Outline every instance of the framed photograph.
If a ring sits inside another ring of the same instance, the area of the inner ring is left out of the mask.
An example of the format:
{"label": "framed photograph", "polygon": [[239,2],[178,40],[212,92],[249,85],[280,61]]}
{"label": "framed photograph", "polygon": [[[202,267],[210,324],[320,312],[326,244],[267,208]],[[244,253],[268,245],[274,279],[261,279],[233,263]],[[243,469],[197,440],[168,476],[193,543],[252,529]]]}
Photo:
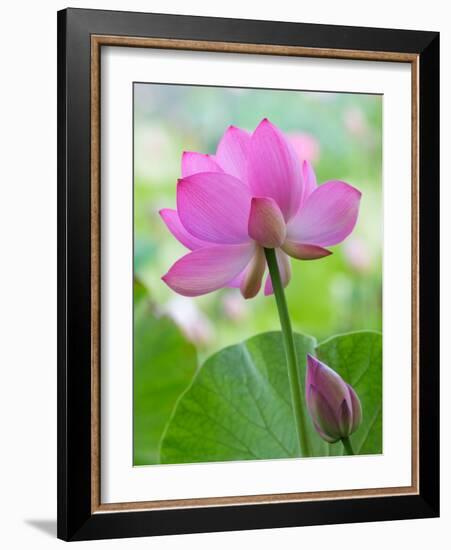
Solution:
{"label": "framed photograph", "polygon": [[438,283],[439,125],[439,34],[430,32],[90,10],[68,9],[58,13],[58,198],[59,204],[58,537],[76,540],[431,517],[439,515],[439,287]]}

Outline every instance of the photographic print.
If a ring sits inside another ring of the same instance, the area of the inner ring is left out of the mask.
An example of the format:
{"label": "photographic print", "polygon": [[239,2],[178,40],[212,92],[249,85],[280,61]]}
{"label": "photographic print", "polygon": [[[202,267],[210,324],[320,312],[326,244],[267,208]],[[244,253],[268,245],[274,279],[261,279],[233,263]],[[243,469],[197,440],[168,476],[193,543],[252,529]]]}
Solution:
{"label": "photographic print", "polygon": [[439,513],[439,67],[439,34],[435,32],[66,8],[58,14],[58,537],[64,540],[86,540],[437,517]]}
{"label": "photographic print", "polygon": [[170,464],[382,454],[382,402],[382,95],[141,83],[133,83],[134,140],[134,208],[133,465]]}

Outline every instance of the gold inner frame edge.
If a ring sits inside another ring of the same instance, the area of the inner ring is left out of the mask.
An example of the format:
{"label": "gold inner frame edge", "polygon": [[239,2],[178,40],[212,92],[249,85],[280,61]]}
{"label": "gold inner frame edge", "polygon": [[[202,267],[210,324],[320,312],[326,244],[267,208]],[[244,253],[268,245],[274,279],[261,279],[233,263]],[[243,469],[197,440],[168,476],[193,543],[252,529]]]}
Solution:
{"label": "gold inner frame edge", "polygon": [[[91,196],[91,513],[102,513],[139,510],[159,510],[175,508],[190,508],[294,502],[382,497],[419,494],[419,190],[419,55],[397,52],[386,52],[240,43],[101,35],[91,35],[91,42]],[[361,60],[410,63],[411,67],[411,148],[412,188],[411,195],[412,219],[411,223],[412,245],[411,256],[412,294],[412,386],[411,390],[412,404],[412,477],[411,486],[310,492],[163,500],[135,502],[101,503],[100,480],[100,277],[100,205],[101,185],[100,162],[101,145],[100,140],[100,86],[101,78],[100,55],[102,46],[130,47],[213,52]]]}

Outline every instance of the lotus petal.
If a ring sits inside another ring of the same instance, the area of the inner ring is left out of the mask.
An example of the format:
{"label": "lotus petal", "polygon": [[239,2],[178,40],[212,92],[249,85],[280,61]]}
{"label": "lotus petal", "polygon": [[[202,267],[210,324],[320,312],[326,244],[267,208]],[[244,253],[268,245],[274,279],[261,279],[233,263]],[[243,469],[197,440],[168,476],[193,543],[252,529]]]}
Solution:
{"label": "lotus petal", "polygon": [[286,232],[286,225],[281,211],[277,204],[273,199],[265,197],[253,197],[251,201],[251,205],[248,226],[248,232],[250,237],[264,247],[269,248],[279,248],[285,240]]}
{"label": "lotus petal", "polygon": [[195,250],[184,256],[176,262],[162,279],[170,288],[181,295],[193,297],[205,294],[226,286],[248,264],[255,252],[255,245],[251,243],[237,245],[215,245]]}
{"label": "lotus petal", "polygon": [[196,238],[187,231],[182,224],[176,210],[170,209],[163,209],[158,212],[168,228],[178,241],[190,250],[201,248],[212,244],[209,242]]}
{"label": "lotus petal", "polygon": [[241,182],[232,176],[222,173],[205,172],[196,174],[179,180],[177,190],[177,209],[181,222],[187,231],[199,239],[218,244],[237,244],[249,241],[248,230],[248,222],[251,198],[249,191]]}
{"label": "lotus petal", "polygon": [[344,182],[338,181],[328,181],[313,191],[295,217],[288,222],[287,239],[306,244],[313,244],[323,247],[337,244],[344,240],[352,231],[357,221],[361,192]]}
{"label": "lotus petal", "polygon": [[299,207],[302,193],[302,185],[300,164],[297,156],[288,140],[284,137],[283,133],[265,118],[252,134],[248,165],[248,171],[249,185],[254,196],[269,197],[275,200],[287,221],[296,213]]}
{"label": "lotus petal", "polygon": [[202,172],[222,172],[222,170],[212,155],[193,152],[187,152],[185,151],[182,156],[182,165],[181,167],[182,177],[185,177]]}
{"label": "lotus petal", "polygon": [[218,146],[216,153],[216,160],[224,172],[234,176],[244,183],[247,183],[247,159],[249,152],[251,138],[249,133],[241,129],[231,125],[224,134]]}

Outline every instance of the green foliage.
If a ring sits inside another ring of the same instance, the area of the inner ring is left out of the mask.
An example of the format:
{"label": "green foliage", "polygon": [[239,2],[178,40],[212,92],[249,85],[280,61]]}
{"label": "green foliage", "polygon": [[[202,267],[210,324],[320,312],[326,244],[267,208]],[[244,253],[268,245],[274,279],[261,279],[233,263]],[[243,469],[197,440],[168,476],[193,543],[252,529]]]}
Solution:
{"label": "green foliage", "polygon": [[148,298],[147,289],[139,279],[135,277],[133,288],[134,288],[134,314],[139,316],[139,308],[144,304],[148,304]]}
{"label": "green foliage", "polygon": [[[319,345],[316,350],[318,358],[324,362],[340,374],[345,381],[353,386],[361,400],[363,412],[363,418],[361,426],[351,437],[351,441],[356,454],[377,454],[382,452],[382,335],[376,332],[362,331],[333,337]],[[330,454],[342,454],[342,444],[330,444]]]}
{"label": "green foliage", "polygon": [[[292,409],[286,363],[281,332],[271,332],[256,336],[244,342],[224,349],[208,359],[199,371],[192,385],[179,402],[162,443],[161,463],[207,462],[233,460],[284,458],[298,456],[298,446]],[[308,352],[313,353],[315,342],[313,338],[296,334],[295,343],[303,378],[305,375],[305,359]],[[316,454],[324,454],[326,447],[310,426],[310,435]]]}
{"label": "green foliage", "polygon": [[[208,359],[198,372],[192,384],[179,401],[162,441],[160,459],[162,463],[183,463],[257,459],[291,458],[299,456],[291,403],[285,356],[280,332],[271,332],[256,336],[240,344],[226,348]],[[368,454],[381,452],[381,335],[373,332],[359,332],[335,337],[318,346],[317,351],[320,357],[343,376],[345,380],[354,386],[362,401],[364,419],[361,427],[351,438],[356,453]],[[331,446],[321,440],[310,421],[308,422],[308,437],[314,456],[342,455],[344,450],[340,442]],[[301,380],[305,380],[306,354],[314,351],[315,341],[310,337],[295,333],[295,342],[301,374]]]}
{"label": "green foliage", "polygon": [[135,282],[135,302],[139,298],[139,308],[135,307],[134,359],[134,465],[154,464],[159,462],[159,442],[177,400],[190,383],[197,369],[197,358],[194,346],[186,340],[172,320],[167,317],[159,317],[153,312],[148,298],[143,298],[143,286]]}

